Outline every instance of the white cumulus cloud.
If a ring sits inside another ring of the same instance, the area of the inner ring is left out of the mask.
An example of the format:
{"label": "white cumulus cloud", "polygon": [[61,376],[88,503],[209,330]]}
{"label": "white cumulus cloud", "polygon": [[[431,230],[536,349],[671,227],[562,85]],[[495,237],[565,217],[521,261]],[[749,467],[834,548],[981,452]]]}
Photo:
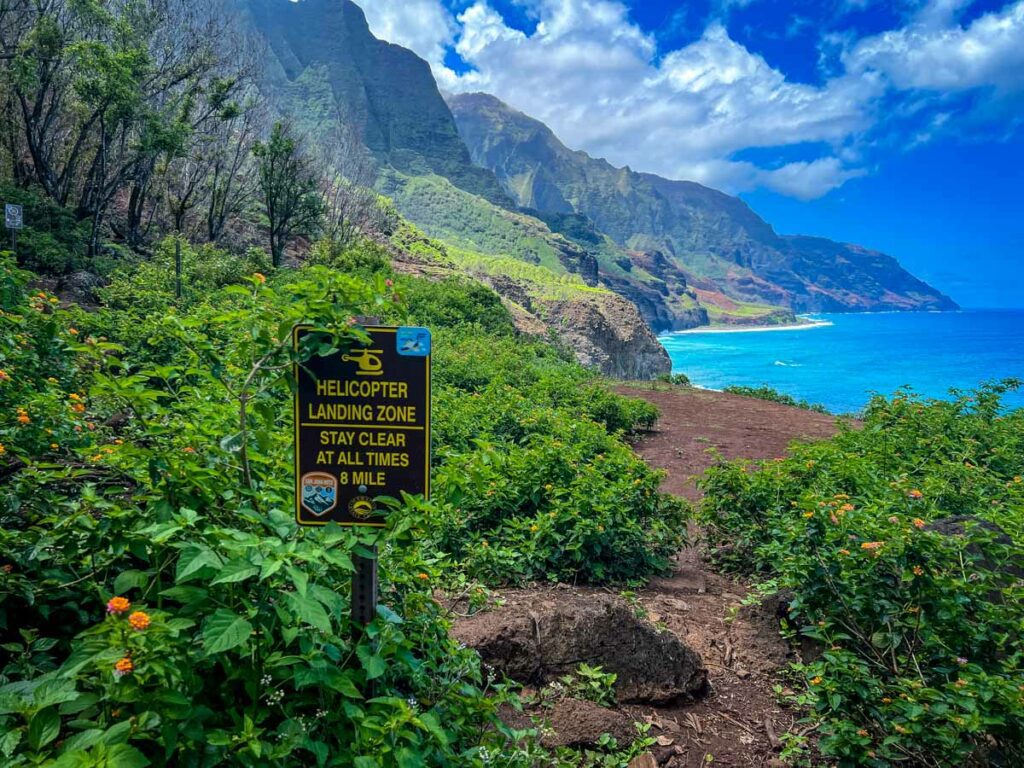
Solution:
{"label": "white cumulus cloud", "polygon": [[[796,82],[730,37],[723,25],[712,22],[697,41],[676,50],[659,50],[656,39],[631,21],[627,6],[618,0],[520,0],[537,24],[530,34],[514,28],[485,0],[475,0],[456,17],[438,0],[365,0],[363,6],[375,35],[411,48],[430,62],[441,87],[450,91],[486,91],[548,124],[567,145],[619,164],[673,178],[692,179],[733,193],[763,186],[804,200],[818,197],[864,173],[857,144],[866,133],[884,123],[882,99],[895,90],[918,89],[954,92],[988,85],[1009,92],[1024,87],[1024,0],[978,17],[964,28],[957,20],[969,0],[931,0],[901,28],[843,45],[842,67],[819,86]],[[452,47],[470,69],[458,73],[445,66],[445,51]],[[782,163],[779,158],[796,146],[803,160]],[[774,160],[752,161],[741,154],[753,148]]]}
{"label": "white cumulus cloud", "polygon": [[1024,0],[998,11],[981,15],[964,28],[956,23],[948,3],[932,3],[911,25],[859,41],[843,59],[848,70],[856,73],[874,70],[885,74],[897,88],[954,91],[990,86],[1003,91],[1024,90]]}
{"label": "white cumulus cloud", "polygon": [[363,10],[373,34],[378,38],[411,49],[429,62],[435,70],[442,67],[446,48],[452,42],[457,31],[457,27],[453,18],[438,0],[360,0],[359,5]]}
{"label": "white cumulus cloud", "polygon": [[881,89],[876,77],[838,78],[819,87],[789,82],[783,74],[733,40],[722,25],[712,23],[697,42],[659,56],[655,41],[630,21],[625,5],[605,0],[543,0],[535,5],[540,21],[531,35],[509,28],[499,14],[483,0],[479,0],[458,16],[460,33],[455,50],[474,70],[463,75],[445,71],[439,79],[450,90],[485,90],[548,124],[567,145],[633,168],[675,178],[691,179],[734,192],[766,184],[802,198],[817,197],[855,174],[825,148],[823,157],[770,172],[731,157],[740,150],[821,142],[837,145],[871,124],[868,106]]}

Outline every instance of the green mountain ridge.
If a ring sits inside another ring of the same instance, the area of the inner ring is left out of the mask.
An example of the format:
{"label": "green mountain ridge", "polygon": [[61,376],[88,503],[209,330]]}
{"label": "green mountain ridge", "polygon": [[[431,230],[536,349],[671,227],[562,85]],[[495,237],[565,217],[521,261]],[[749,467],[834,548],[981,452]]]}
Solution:
{"label": "green mountain ridge", "polygon": [[[662,280],[686,281],[703,303],[729,313],[733,303],[782,306],[797,312],[879,310],[956,310],[956,302],[904,270],[893,257],[861,247],[814,237],[780,235],[741,200],[693,182],[676,181],[620,167],[566,147],[545,124],[513,109],[488,93],[449,95],[449,105],[474,161],[491,170],[520,205],[540,211],[540,215],[583,215],[629,254],[630,262],[619,265],[627,272],[638,264]],[[657,330],[665,323],[647,308],[645,313]],[[603,279],[614,286],[616,277],[609,272]],[[629,296],[629,285],[617,287]],[[643,309],[642,297],[633,297]]]}
{"label": "green mountain ridge", "polygon": [[339,124],[352,129],[380,167],[389,167],[408,175],[440,174],[458,186],[497,204],[512,207],[512,203],[491,172],[473,164],[446,105],[439,92],[427,62],[403,47],[374,38],[361,9],[351,1],[311,0],[247,0],[243,8],[258,38],[266,43],[261,92],[275,112],[293,118],[313,142],[324,143],[339,140],[334,130]]}
{"label": "green mountain ridge", "polygon": [[304,0],[246,0],[245,15],[266,50],[261,90],[271,113],[292,119],[313,146],[329,153],[345,142],[359,145],[359,153],[371,159],[378,190],[392,198],[399,212],[429,235],[457,248],[495,259],[495,269],[513,259],[550,270],[552,283],[568,272],[578,275],[586,285],[602,285],[629,299],[654,331],[690,328],[710,323],[769,324],[792,322],[797,311],[953,309],[956,305],[883,254],[818,238],[780,236],[741,200],[692,182],[672,181],[614,166],[565,147],[547,127],[486,94],[458,95],[444,100],[426,62],[411,51],[373,37],[362,10],[352,1]]}
{"label": "green mountain ridge", "polygon": [[257,43],[265,49],[259,90],[271,115],[292,121],[315,155],[341,155],[356,167],[371,159],[372,173],[356,183],[374,183],[380,192],[392,198],[399,213],[455,254],[451,266],[492,286],[523,321],[521,329],[529,333],[554,333],[580,360],[613,376],[644,379],[668,371],[671,363],[635,305],[612,291],[598,287],[598,260],[590,247],[553,232],[545,222],[519,209],[491,171],[474,164],[426,62],[407,49],[374,38],[361,9],[349,0],[329,1],[248,0],[242,8]]}

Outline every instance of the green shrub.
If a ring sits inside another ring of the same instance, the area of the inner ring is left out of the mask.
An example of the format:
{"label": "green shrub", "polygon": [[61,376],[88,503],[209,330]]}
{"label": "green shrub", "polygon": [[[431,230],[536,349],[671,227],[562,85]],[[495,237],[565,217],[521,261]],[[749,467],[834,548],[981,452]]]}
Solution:
{"label": "green shrub", "polygon": [[[56,204],[44,196],[31,191],[0,183],[0,199],[7,203],[22,204],[25,227],[17,233],[17,260],[22,267],[47,275],[63,275],[88,266],[87,256],[90,227],[89,221],[78,221],[70,210]],[[10,234],[5,230],[4,238]]]}
{"label": "green shrub", "polygon": [[476,451],[444,455],[434,474],[436,510],[428,523],[439,549],[448,553],[470,573],[488,583],[542,580],[600,583],[637,580],[668,568],[668,559],[684,542],[685,521],[683,503],[658,493],[661,475],[648,469],[627,447],[608,435],[600,425],[560,414],[550,414],[535,434],[516,443],[475,438]]}
{"label": "green shrub", "polygon": [[[672,374],[662,374],[657,377],[657,381],[678,386],[686,387],[691,386],[691,382],[688,376],[682,373],[676,373]],[[737,388],[730,388],[725,391],[731,391]]]}
{"label": "green shrub", "polygon": [[906,393],[870,401],[862,429],[847,429],[831,441],[795,446],[785,460],[763,464],[753,473],[738,464],[721,465],[707,474],[701,518],[723,565],[757,573],[780,589],[792,590],[787,626],[821,645],[821,658],[797,669],[808,683],[798,700],[809,707],[819,727],[821,752],[845,766],[890,764],[959,765],[973,758],[1011,766],[1024,762],[1024,621],[1021,548],[1024,540],[1024,411],[1004,413],[999,395],[1016,381],[957,396],[953,401],[923,400]]}
{"label": "green shrub", "polygon": [[461,325],[474,325],[487,334],[511,336],[515,331],[511,316],[496,293],[480,283],[463,277],[450,277],[440,281],[404,278],[397,279],[396,284],[408,313],[402,318],[410,323],[445,328]]}
{"label": "green shrub", "polygon": [[[163,243],[154,259],[115,276],[101,312],[64,311],[47,295],[26,293],[30,274],[0,262],[0,478],[0,643],[7,653],[0,667],[0,751],[4,765],[353,765],[482,765],[499,753],[506,766],[619,764],[644,746],[550,753],[530,734],[512,734],[495,716],[508,694],[481,678],[478,656],[452,643],[433,588],[478,574],[501,583],[531,574],[599,581],[636,579],[662,566],[684,530],[680,505],[657,494],[657,478],[631,453],[619,434],[650,411],[609,393],[586,371],[542,344],[515,341],[495,319],[490,334],[468,317],[491,300],[467,285],[413,286],[429,298],[418,310],[401,309],[384,273],[361,279],[319,266],[265,275],[251,271],[262,264],[209,248],[184,248],[189,288],[179,305],[173,299],[172,243]],[[293,357],[327,353],[361,337],[353,315],[399,316],[409,310],[433,327],[432,312],[454,325],[436,332],[436,490],[431,502],[411,498],[397,504],[381,533],[296,529],[293,518],[289,369]],[[356,632],[349,618],[352,555],[380,545],[383,604],[366,633]],[[300,320],[320,326],[322,345],[291,351],[289,329]],[[466,548],[486,533],[507,563],[465,557]],[[508,467],[500,497],[485,501],[496,466]],[[452,526],[461,508],[470,508],[480,524],[458,532]],[[532,532],[524,521],[531,515],[548,528]],[[543,497],[526,498],[541,481]]]}
{"label": "green shrub", "polygon": [[371,241],[360,241],[355,243],[341,244],[329,239],[320,239],[314,243],[305,262],[312,266],[318,265],[332,268],[348,274],[357,274],[363,276],[386,272],[391,273],[389,254],[383,247]]}
{"label": "green shrub", "polygon": [[[163,311],[176,303],[175,237],[169,235],[158,243],[151,258],[115,271],[108,286],[100,290],[100,297],[107,308],[140,316]],[[226,286],[246,283],[254,273],[268,274],[271,269],[269,257],[261,249],[252,248],[240,256],[211,244],[193,245],[181,238],[182,274],[181,278],[182,298],[176,305],[186,308],[208,301],[214,291]]]}
{"label": "green shrub", "polygon": [[756,387],[737,385],[727,386],[723,391],[733,394],[764,400],[781,404],[827,414],[829,412],[823,405],[810,403],[780,392],[766,385]]}
{"label": "green shrub", "polygon": [[[26,276],[5,268],[3,334],[22,350],[4,360],[1,439],[5,473],[13,456],[26,465],[4,484],[1,511],[0,633],[9,656],[0,693],[0,749],[5,765],[33,764],[58,758],[61,765],[223,764],[250,765],[285,764],[301,759],[324,765],[392,765],[415,756],[425,764],[471,763],[481,747],[504,742],[493,712],[499,700],[485,697],[476,656],[453,645],[423,575],[435,569],[418,544],[416,505],[396,511],[382,540],[388,606],[360,640],[349,622],[347,593],[353,552],[364,551],[368,538],[342,530],[297,530],[290,509],[289,445],[283,403],[290,393],[278,370],[293,354],[278,330],[305,319],[322,325],[339,344],[357,337],[344,318],[376,303],[372,288],[322,270],[274,289],[256,279],[220,292],[190,315],[164,314],[160,333],[184,342],[175,365],[136,369],[117,358],[117,347],[71,332],[65,315],[43,298],[18,295]],[[137,613],[121,612],[114,596],[126,596]],[[243,401],[247,412],[246,431],[237,432]],[[370,699],[370,680],[388,694]],[[64,365],[39,356],[45,350]]]}

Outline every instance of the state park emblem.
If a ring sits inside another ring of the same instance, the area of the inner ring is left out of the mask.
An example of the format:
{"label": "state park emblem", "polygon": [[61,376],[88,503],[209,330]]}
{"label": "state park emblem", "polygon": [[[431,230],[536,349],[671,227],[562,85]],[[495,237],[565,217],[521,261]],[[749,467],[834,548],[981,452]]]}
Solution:
{"label": "state park emblem", "polygon": [[302,476],[301,481],[302,492],[301,497],[301,506],[317,517],[322,516],[334,509],[338,500],[338,479],[332,475],[321,472],[311,472]]}

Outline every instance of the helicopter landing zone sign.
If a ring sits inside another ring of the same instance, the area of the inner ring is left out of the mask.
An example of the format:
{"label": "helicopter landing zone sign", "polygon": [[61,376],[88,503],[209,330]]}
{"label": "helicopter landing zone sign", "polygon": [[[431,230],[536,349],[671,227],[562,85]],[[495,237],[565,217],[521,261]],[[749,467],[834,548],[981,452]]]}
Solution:
{"label": "helicopter landing zone sign", "polygon": [[[372,343],[323,357],[315,356],[294,368],[297,384],[294,402],[295,436],[296,519],[299,525],[317,526],[332,522],[348,526],[384,526],[378,497],[400,498],[403,492],[413,495],[429,494],[430,444],[430,391],[431,337],[427,328],[366,326]],[[297,350],[304,335],[314,332],[310,326],[295,326],[292,343]]]}

